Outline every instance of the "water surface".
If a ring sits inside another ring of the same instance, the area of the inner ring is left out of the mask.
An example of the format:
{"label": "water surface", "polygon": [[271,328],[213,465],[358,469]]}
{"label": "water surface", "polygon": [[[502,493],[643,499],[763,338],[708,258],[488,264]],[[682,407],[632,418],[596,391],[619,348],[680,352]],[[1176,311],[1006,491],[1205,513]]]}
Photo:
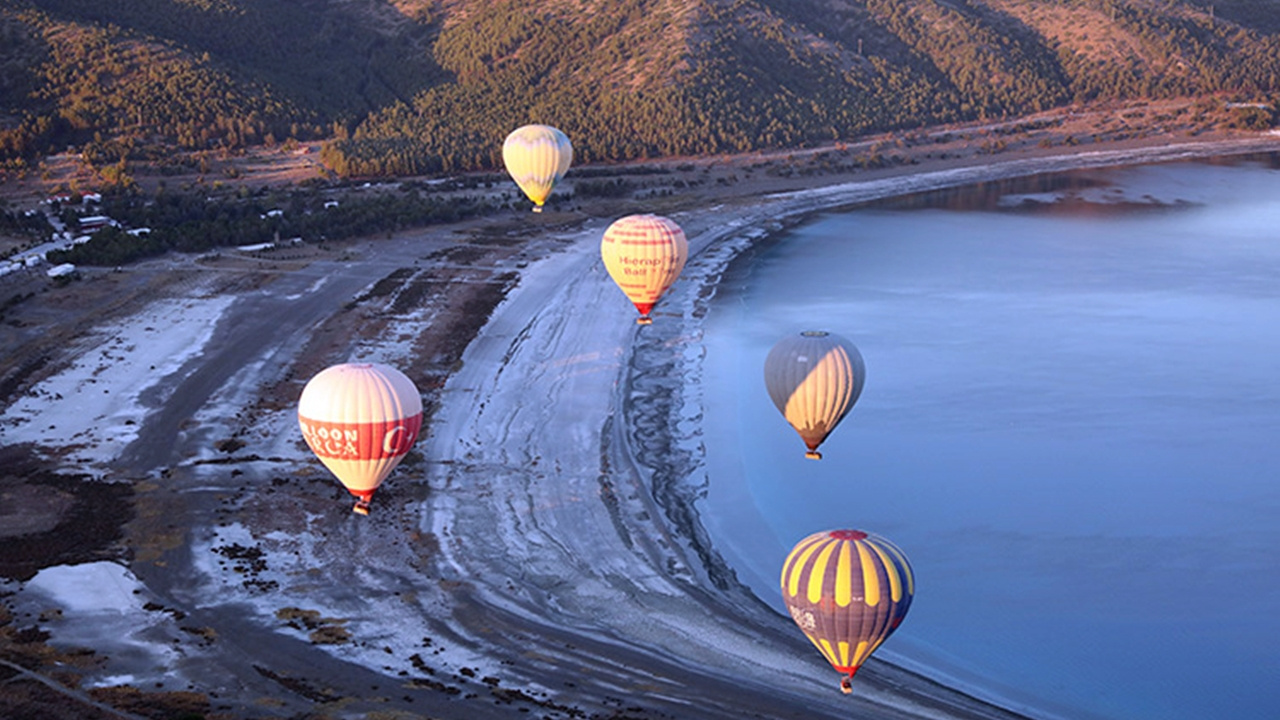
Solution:
{"label": "water surface", "polygon": [[[1162,720],[1273,717],[1280,705],[1280,350],[1280,168],[1275,157],[1078,172],[939,192],[818,218],[739,259],[721,286],[706,326],[707,438],[711,490],[702,512],[715,541],[758,595],[781,609],[776,576],[791,545],[815,530],[852,526],[884,534],[906,550],[918,575],[918,595],[904,626],[883,648],[1024,704],[1067,717]],[[864,354],[869,376],[860,402],[822,448],[826,459],[812,462],[765,394],[761,366],[770,346],[785,333],[822,328],[848,336]]]}

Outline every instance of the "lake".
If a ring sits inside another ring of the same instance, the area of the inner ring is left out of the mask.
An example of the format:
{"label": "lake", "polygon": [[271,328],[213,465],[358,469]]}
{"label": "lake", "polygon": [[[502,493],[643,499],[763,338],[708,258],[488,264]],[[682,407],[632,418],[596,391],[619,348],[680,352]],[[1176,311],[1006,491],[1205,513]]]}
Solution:
{"label": "lake", "polygon": [[[1271,718],[1280,708],[1280,373],[1280,156],[1072,172],[924,194],[817,217],[738,257],[722,282],[706,322],[706,443],[710,490],[700,509],[714,542],[754,592],[782,612],[777,576],[790,546],[813,531],[851,526],[894,540],[912,560],[919,588],[910,615],[879,653],[1043,716],[1144,720]],[[823,461],[805,460],[803,443],[768,400],[761,373],[765,354],[781,336],[807,329],[831,330],[852,340],[866,359],[867,383],[858,404],[822,446]]]}

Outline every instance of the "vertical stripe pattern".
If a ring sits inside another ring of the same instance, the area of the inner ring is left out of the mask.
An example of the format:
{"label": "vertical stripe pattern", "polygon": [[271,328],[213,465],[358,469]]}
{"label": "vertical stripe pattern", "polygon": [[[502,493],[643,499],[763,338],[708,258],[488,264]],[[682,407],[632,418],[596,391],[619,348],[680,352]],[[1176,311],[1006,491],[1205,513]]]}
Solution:
{"label": "vertical stripe pattern", "polygon": [[817,448],[848,413],[861,394],[865,380],[865,365],[857,348],[848,340],[836,334],[823,331],[807,331],[787,336],[774,345],[766,357],[764,371],[766,389],[773,403],[802,438],[812,457],[818,457]]}
{"label": "vertical stripe pattern", "polygon": [[545,125],[526,125],[510,133],[503,143],[503,158],[506,169],[516,183],[537,207],[541,207],[546,201],[556,183],[562,179],[572,163],[573,151],[568,137],[558,129]]}
{"label": "vertical stripe pattern", "polygon": [[784,601],[792,618],[819,651],[838,672],[852,675],[899,625],[910,607],[915,588],[913,572],[903,552],[885,538],[857,530],[835,530],[816,533],[798,542],[784,561],[780,582]]}
{"label": "vertical stripe pattern", "polygon": [[643,317],[647,317],[655,304],[677,279],[687,260],[688,246],[684,231],[673,221],[663,216],[644,214],[627,216],[617,220],[606,229],[601,242],[601,256],[608,273]]}
{"label": "vertical stripe pattern", "polygon": [[422,397],[410,379],[398,370],[385,365],[368,363],[348,363],[329,367],[312,378],[304,388],[298,404],[298,420],[304,439],[326,467],[354,494],[369,493],[379,486],[409,451],[417,438],[422,424]]}

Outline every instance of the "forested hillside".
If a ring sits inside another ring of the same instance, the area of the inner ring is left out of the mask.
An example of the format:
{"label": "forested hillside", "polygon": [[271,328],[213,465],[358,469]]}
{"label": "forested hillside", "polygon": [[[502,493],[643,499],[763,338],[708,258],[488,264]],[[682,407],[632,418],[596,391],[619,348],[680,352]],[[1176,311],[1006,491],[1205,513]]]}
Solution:
{"label": "forested hillside", "polygon": [[825,143],[866,133],[946,122],[1010,116],[1097,99],[1225,94],[1236,100],[1273,102],[1280,94],[1280,0],[777,0],[302,0],[0,0],[0,162],[15,170],[41,155],[76,145],[101,167],[167,157],[168,148],[227,151],[288,138],[326,140],[324,161],[342,175],[423,174],[495,167],[506,132],[529,121],[554,124],[569,134],[582,161],[731,152]]}

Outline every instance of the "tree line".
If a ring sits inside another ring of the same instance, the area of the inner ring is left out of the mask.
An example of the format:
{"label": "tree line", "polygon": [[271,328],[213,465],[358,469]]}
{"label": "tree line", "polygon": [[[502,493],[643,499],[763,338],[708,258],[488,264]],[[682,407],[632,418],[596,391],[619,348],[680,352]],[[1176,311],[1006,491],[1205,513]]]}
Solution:
{"label": "tree line", "polygon": [[101,210],[127,227],[146,228],[148,232],[133,234],[115,227],[102,228],[92,235],[90,241],[46,254],[49,262],[101,266],[116,266],[170,252],[203,253],[229,247],[258,245],[298,237],[309,243],[364,237],[413,227],[452,222],[496,210],[494,203],[474,197],[442,197],[418,192],[413,186],[394,192],[377,192],[364,195],[349,194],[339,203],[331,202],[315,188],[283,193],[212,197],[205,191],[163,191],[151,197],[131,190],[105,194]]}
{"label": "tree line", "polygon": [[[1274,99],[1280,91],[1280,30],[1254,0],[1225,0],[1221,17],[1190,0],[1064,0],[1048,5],[1042,0],[872,0],[834,5],[822,0],[613,0],[586,14],[561,5],[498,0],[450,5],[399,3],[403,12],[351,3],[315,5],[275,0],[43,0],[0,0],[0,113],[17,121],[0,123],[0,166],[18,170],[33,156],[76,145],[93,165],[125,178],[127,162],[164,162],[169,148],[228,151],[284,138],[326,138],[322,161],[343,177],[442,174],[499,168],[502,139],[511,129],[533,121],[556,125],[572,138],[579,163],[796,147],[947,122],[1022,115],[1076,101],[1231,93],[1242,99]],[[1122,37],[1136,52],[1099,63],[1088,34]],[[1070,10],[1084,25],[1063,29],[1035,18],[1045,8]]]}
{"label": "tree line", "polygon": [[[1211,18],[1189,2],[1152,5],[1124,0],[1070,0],[1093,8],[1098,30],[1112,26],[1141,45],[1144,56],[1129,63],[1095,64],[1079,46],[1047,37],[1011,13],[1033,0],[997,5],[919,0],[872,0],[834,13],[830,5],[816,1],[702,3],[703,27],[687,56],[663,44],[663,30],[646,22],[673,22],[662,16],[663,2],[618,2],[616,16],[570,20],[550,8],[537,11],[517,2],[503,2],[441,32],[435,48],[438,65],[455,73],[455,80],[371,114],[351,136],[325,144],[325,162],[344,177],[447,172],[500,166],[500,146],[507,131],[526,122],[548,122],[564,130],[574,142],[577,160],[620,161],[646,157],[710,154],[812,145],[877,132],[957,121],[1022,115],[1074,102],[1119,98],[1183,96],[1227,92],[1256,100],[1280,94],[1280,37]],[[618,39],[617,25],[635,28]]]}

